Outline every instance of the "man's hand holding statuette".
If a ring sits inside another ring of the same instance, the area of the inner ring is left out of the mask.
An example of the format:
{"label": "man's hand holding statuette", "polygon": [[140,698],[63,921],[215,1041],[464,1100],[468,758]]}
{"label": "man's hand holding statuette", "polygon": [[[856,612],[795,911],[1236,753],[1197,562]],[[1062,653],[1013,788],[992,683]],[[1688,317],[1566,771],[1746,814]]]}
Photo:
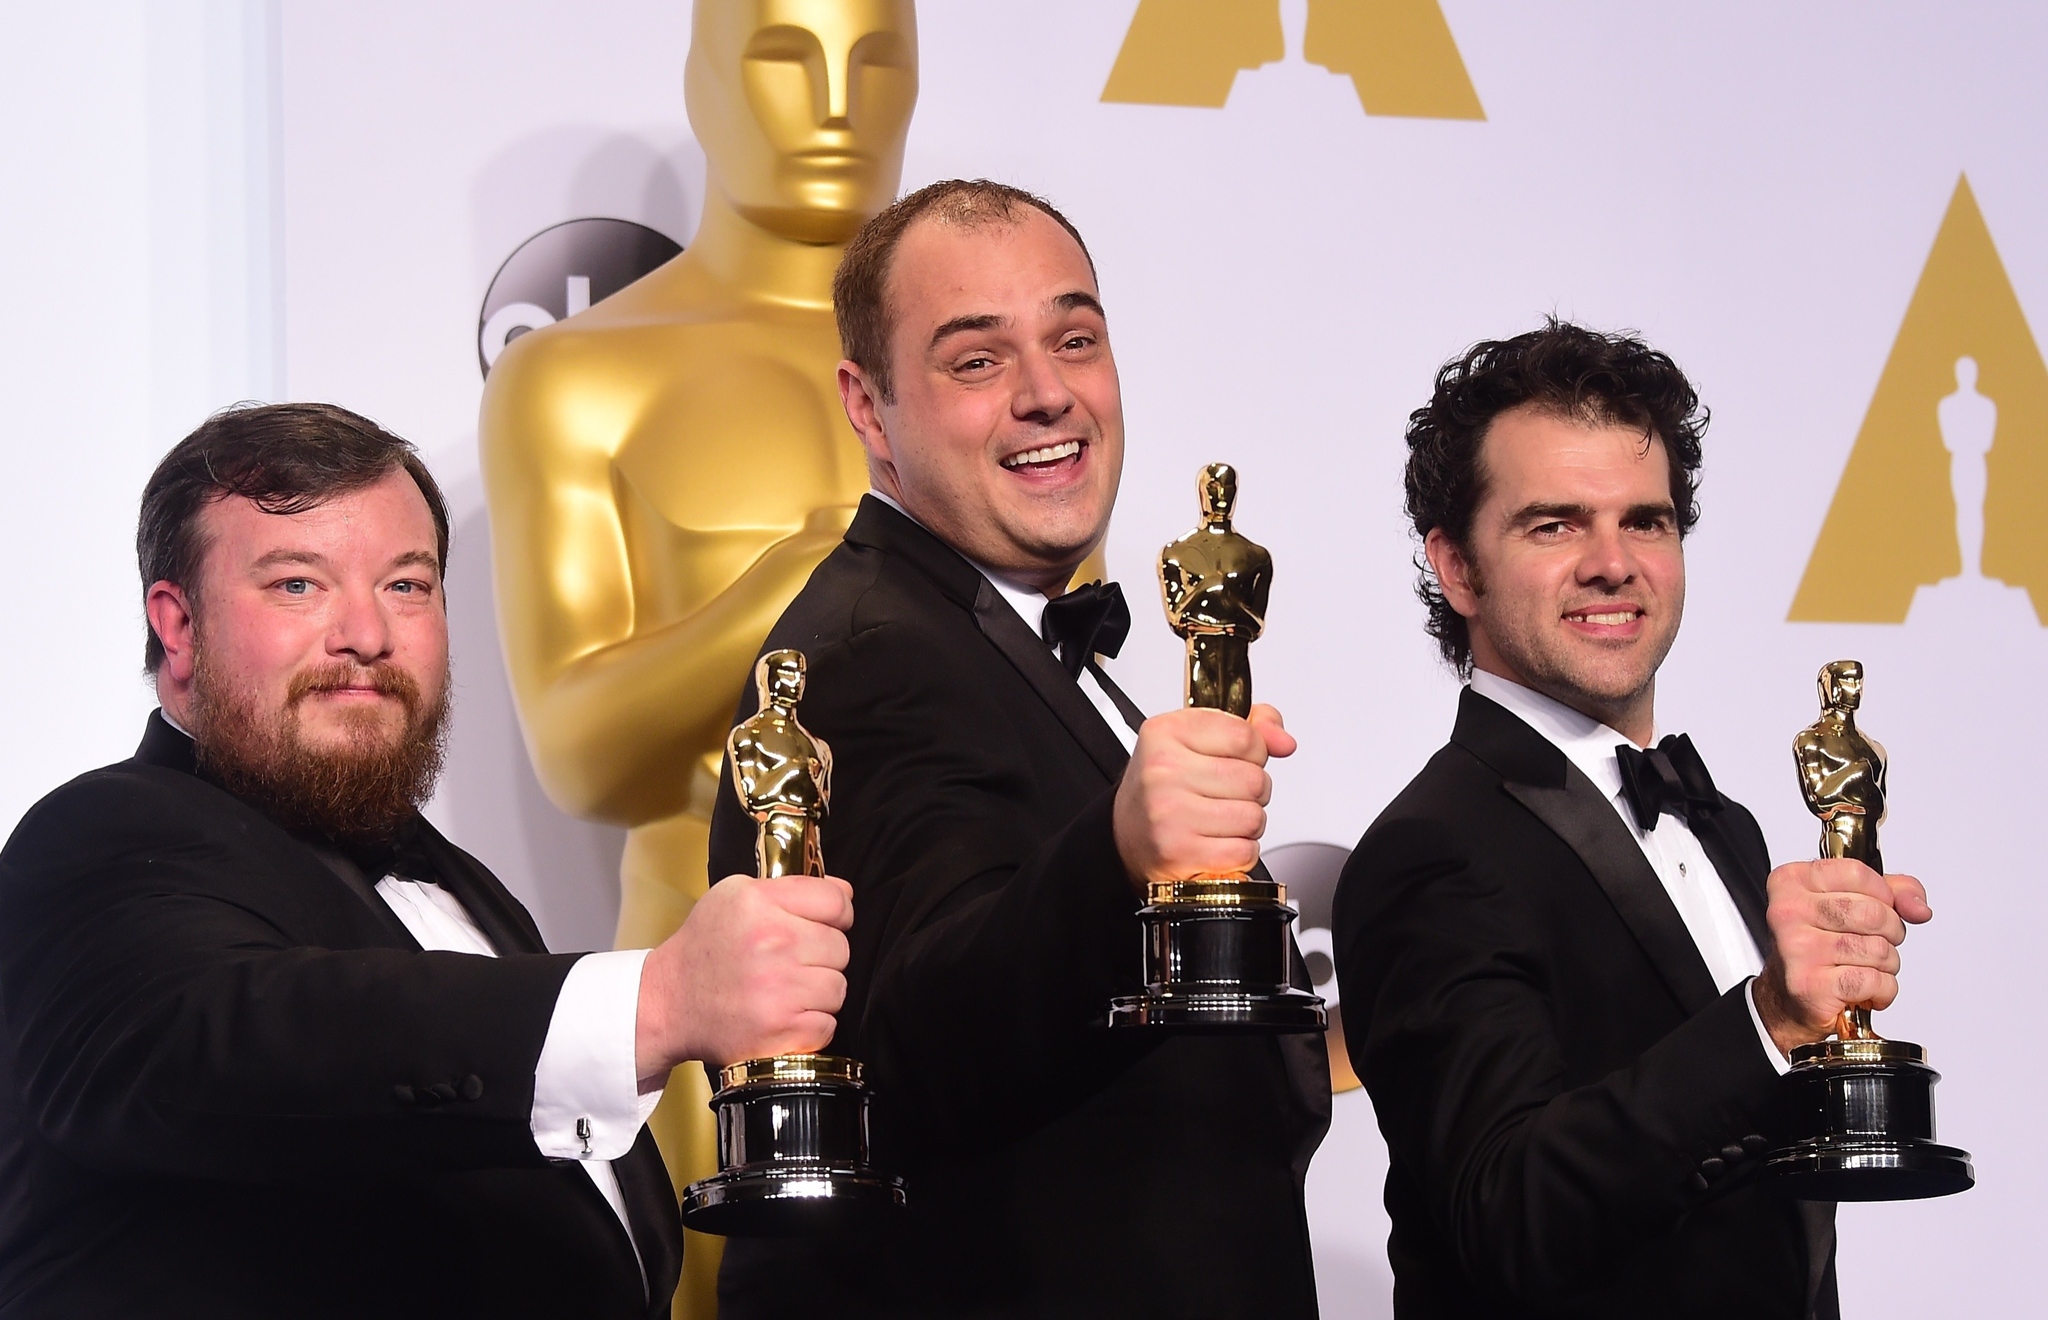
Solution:
{"label": "man's hand holding statuette", "polygon": [[1257,862],[1272,782],[1265,768],[1268,758],[1290,756],[1297,745],[1274,706],[1259,704],[1243,719],[1216,709],[1180,708],[1145,721],[1117,792],[1114,817],[1117,845],[1127,870],[1140,892],[1151,881],[1185,880],[1202,874],[1245,872]]}
{"label": "man's hand holding statuette", "polygon": [[1780,865],[1768,877],[1768,922],[1777,948],[1756,984],[1756,1003],[1761,1020],[1781,1052],[1826,1038],[1844,1011],[1857,1006],[1883,1010],[1898,996],[1899,945],[1906,939],[1906,925],[1926,922],[1932,915],[1922,884],[1910,875],[1881,875],[1859,860],[1831,858]]}
{"label": "man's hand holding statuette", "polygon": [[644,1089],[663,1085],[670,1068],[690,1059],[721,1066],[740,1059],[819,1050],[831,1039],[845,994],[853,897],[851,886],[837,877],[792,875],[767,878],[733,875],[714,885],[695,905],[681,928],[648,955],[641,977],[635,1059]]}

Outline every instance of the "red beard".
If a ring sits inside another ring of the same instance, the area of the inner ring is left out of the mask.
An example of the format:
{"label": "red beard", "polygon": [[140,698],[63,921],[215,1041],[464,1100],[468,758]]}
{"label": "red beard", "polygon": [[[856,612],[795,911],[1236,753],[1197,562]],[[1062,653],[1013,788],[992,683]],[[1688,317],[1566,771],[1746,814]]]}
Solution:
{"label": "red beard", "polygon": [[[198,763],[203,772],[289,830],[311,832],[338,842],[388,841],[429,797],[444,763],[449,685],[445,671],[435,701],[427,705],[413,677],[387,664],[364,666],[341,661],[294,675],[281,710],[261,711],[252,695],[236,691],[212,671],[202,644],[196,652],[192,712]],[[367,686],[398,699],[406,713],[405,725],[395,736],[383,734],[377,711],[356,711],[346,719],[350,736],[338,747],[313,747],[304,740],[300,722],[300,705],[310,694],[346,686]]]}

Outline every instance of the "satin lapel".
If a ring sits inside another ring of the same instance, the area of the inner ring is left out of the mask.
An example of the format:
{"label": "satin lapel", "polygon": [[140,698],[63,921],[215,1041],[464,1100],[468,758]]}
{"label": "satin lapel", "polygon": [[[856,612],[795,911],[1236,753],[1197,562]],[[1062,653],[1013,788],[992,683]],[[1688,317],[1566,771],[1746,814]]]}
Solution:
{"label": "satin lapel", "polygon": [[1768,899],[1765,881],[1768,871],[1768,859],[1749,856],[1749,849],[1741,847],[1725,811],[1713,811],[1693,830],[1738,910],[1763,957],[1769,960],[1773,947],[1766,917]]}
{"label": "satin lapel", "polygon": [[980,582],[972,613],[981,632],[998,648],[1042,699],[1112,783],[1120,778],[1129,755],[1101,714],[1059,662],[1048,645],[1030,632],[1016,612],[984,577]]}
{"label": "satin lapel", "polygon": [[436,881],[455,894],[500,955],[548,952],[544,940],[529,914],[485,867],[442,837],[429,823],[421,822],[420,847],[437,870]]}
{"label": "satin lapel", "polygon": [[643,1126],[627,1155],[613,1162],[648,1286],[650,1320],[660,1320],[670,1314],[671,1299],[681,1276],[683,1242],[677,1197],[649,1129]]}
{"label": "satin lapel", "polygon": [[1712,978],[1674,904],[1616,809],[1562,751],[1509,711],[1468,688],[1463,692],[1452,740],[1502,775],[1504,791],[1518,800],[1573,850],[1605,894],[1686,1013],[1698,1013],[1718,997]]}
{"label": "satin lapel", "polygon": [[1606,894],[1687,1014],[1698,1013],[1718,998],[1710,974],[1670,897],[1620,817],[1589,779],[1567,762],[1565,787],[1557,788],[1509,782],[1503,786],[1572,848]]}
{"label": "satin lapel", "polygon": [[1129,756],[1100,713],[1058,661],[1049,646],[1032,632],[977,568],[922,526],[870,495],[863,499],[845,539],[902,558],[928,577],[948,600],[970,609],[982,634],[1008,659],[1112,783],[1119,779]]}

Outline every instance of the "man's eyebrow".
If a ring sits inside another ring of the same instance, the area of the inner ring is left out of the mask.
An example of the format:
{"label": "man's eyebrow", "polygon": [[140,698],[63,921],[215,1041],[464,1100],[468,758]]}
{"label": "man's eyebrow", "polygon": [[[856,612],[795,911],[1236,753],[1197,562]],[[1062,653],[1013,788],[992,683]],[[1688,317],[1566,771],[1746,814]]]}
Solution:
{"label": "man's eyebrow", "polygon": [[325,566],[327,562],[324,556],[312,551],[287,549],[277,549],[269,552],[262,556],[252,566],[258,570],[290,564],[295,564],[316,567]]}
{"label": "man's eyebrow", "polygon": [[440,561],[434,553],[423,549],[417,549],[405,553],[392,560],[392,568],[415,566],[431,568],[438,574],[441,570]]}
{"label": "man's eyebrow", "polygon": [[1593,516],[1594,510],[1588,505],[1570,502],[1532,502],[1511,513],[1508,520],[1510,524],[1564,520],[1585,519]]}
{"label": "man's eyebrow", "polygon": [[929,345],[935,347],[952,335],[994,329],[1006,324],[1007,318],[991,313],[985,313],[956,317],[940,325],[934,332]]}
{"label": "man's eyebrow", "polygon": [[1626,519],[1633,520],[1654,517],[1675,520],[1677,516],[1675,504],[1669,501],[1651,501],[1630,506],[1626,513]]}
{"label": "man's eyebrow", "polygon": [[1053,300],[1052,305],[1061,310],[1070,311],[1080,309],[1088,309],[1106,321],[1106,313],[1098,299],[1085,291],[1075,290],[1060,295]]}

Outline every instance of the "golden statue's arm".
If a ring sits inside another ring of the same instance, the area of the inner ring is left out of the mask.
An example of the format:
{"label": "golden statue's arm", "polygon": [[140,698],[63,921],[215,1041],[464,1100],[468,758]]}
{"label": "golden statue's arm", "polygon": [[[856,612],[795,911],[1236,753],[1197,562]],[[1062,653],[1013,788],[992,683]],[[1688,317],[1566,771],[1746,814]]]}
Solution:
{"label": "golden statue's arm", "polygon": [[847,506],[813,510],[802,525],[781,535],[764,528],[765,549],[730,583],[689,614],[656,627],[640,628],[613,463],[619,432],[631,423],[580,387],[587,374],[603,375],[602,362],[584,362],[589,346],[540,331],[516,341],[494,368],[482,405],[483,473],[492,514],[494,567],[499,583],[520,583],[519,593],[501,592],[500,633],[532,760],[548,794],[571,813],[635,825],[673,815],[685,807],[690,779],[674,771],[703,747],[719,747],[761,640],[822,558],[839,542],[852,511]]}

